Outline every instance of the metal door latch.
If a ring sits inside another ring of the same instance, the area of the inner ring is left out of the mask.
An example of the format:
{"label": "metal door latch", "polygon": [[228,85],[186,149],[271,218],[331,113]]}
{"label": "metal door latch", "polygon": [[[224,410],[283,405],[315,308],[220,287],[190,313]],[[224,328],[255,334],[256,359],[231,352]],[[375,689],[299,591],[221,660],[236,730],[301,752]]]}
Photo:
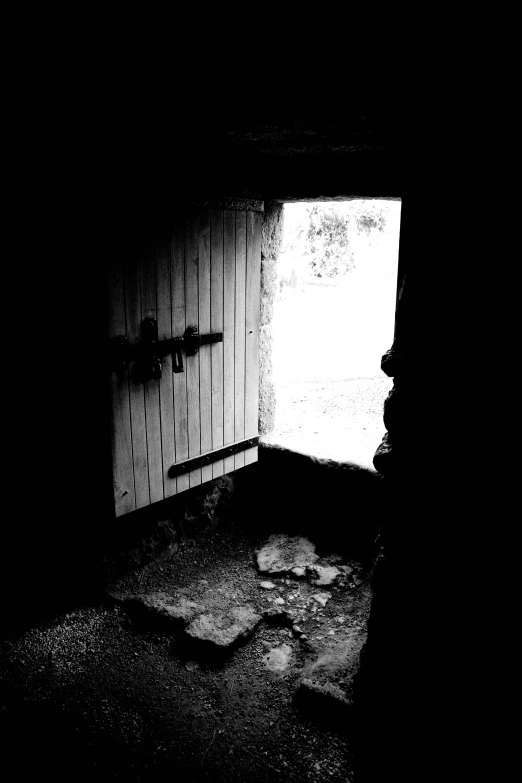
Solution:
{"label": "metal door latch", "polygon": [[152,378],[161,378],[162,372],[162,357],[171,354],[173,373],[184,372],[182,350],[184,349],[187,356],[195,356],[201,346],[216,343],[223,341],[223,332],[200,335],[197,326],[187,327],[183,336],[158,341],[158,330],[156,318],[145,318],[141,326],[141,342],[131,346],[125,336],[117,336],[111,340],[111,369],[118,373],[124,372],[128,367],[131,360],[136,360],[139,368],[139,375],[145,380]]}

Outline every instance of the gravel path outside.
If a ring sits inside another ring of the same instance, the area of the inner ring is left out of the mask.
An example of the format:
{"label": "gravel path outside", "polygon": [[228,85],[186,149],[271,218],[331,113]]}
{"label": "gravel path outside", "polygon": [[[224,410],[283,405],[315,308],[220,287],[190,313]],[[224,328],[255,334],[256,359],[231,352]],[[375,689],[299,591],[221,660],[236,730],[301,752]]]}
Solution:
{"label": "gravel path outside", "polygon": [[371,378],[360,378],[334,382],[312,383],[307,382],[279,383],[277,389],[276,423],[274,432],[269,439],[291,448],[321,457],[344,461],[356,461],[371,467],[374,453],[385,432],[382,416],[384,401],[393,383],[392,379],[382,376]]}
{"label": "gravel path outside", "polygon": [[396,277],[382,262],[364,266],[332,285],[300,285],[294,290],[289,290],[275,304],[273,327],[274,339],[273,366],[276,391],[276,412],[275,431],[266,439],[284,446],[320,457],[357,462],[373,468],[373,455],[385,432],[382,418],[384,401],[394,382],[380,371],[381,357],[393,341]]}

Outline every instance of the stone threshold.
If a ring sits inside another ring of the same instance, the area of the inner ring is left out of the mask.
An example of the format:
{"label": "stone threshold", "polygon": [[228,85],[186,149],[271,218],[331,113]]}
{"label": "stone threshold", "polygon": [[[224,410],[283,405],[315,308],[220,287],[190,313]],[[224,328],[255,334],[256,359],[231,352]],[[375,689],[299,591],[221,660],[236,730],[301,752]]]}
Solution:
{"label": "stone threshold", "polygon": [[373,455],[379,443],[369,449],[367,443],[356,440],[348,444],[346,448],[347,456],[342,459],[336,457],[326,456],[328,449],[319,447],[304,436],[286,435],[272,432],[261,436],[259,442],[260,449],[275,450],[295,454],[308,459],[319,466],[330,467],[334,469],[344,469],[362,471],[380,476],[373,464]]}

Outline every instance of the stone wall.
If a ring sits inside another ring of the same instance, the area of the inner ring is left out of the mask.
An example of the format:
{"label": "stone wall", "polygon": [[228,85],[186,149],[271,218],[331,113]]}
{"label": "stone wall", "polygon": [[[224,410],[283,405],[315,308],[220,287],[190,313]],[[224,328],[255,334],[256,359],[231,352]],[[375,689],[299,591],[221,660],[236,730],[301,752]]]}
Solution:
{"label": "stone wall", "polygon": [[[382,358],[382,370],[395,381],[384,407],[385,436],[374,457],[375,468],[383,475],[383,514],[377,558],[372,579],[373,598],[368,628],[368,640],[362,656],[358,698],[362,781],[386,779],[390,769],[400,769],[399,777],[404,780],[431,779],[439,747],[448,754],[449,726],[459,699],[459,684],[454,683],[455,599],[459,565],[455,560],[455,543],[469,509],[463,509],[460,500],[463,451],[459,451],[459,431],[455,428],[456,398],[451,357],[455,349],[448,325],[449,260],[454,249],[443,226],[430,231],[430,223],[441,210],[435,196],[412,194],[403,197],[399,259],[399,288],[394,342]],[[426,760],[430,758],[430,770],[420,770]]]}
{"label": "stone wall", "polygon": [[319,551],[344,552],[370,566],[373,558],[375,541],[383,516],[383,478],[372,470],[356,464],[321,458],[302,453],[271,443],[261,443],[259,449],[259,460],[256,473],[251,475],[250,495],[253,511],[259,520],[258,527],[268,534],[275,532],[309,536],[316,544]]}
{"label": "stone wall", "polygon": [[264,211],[261,244],[261,297],[260,330],[259,426],[259,435],[265,435],[273,430],[275,422],[275,411],[276,401],[272,370],[272,348],[273,344],[272,325],[277,284],[277,278],[276,265],[283,238],[283,205],[275,202],[266,202]]}
{"label": "stone wall", "polygon": [[114,520],[110,526],[100,554],[101,565],[104,579],[118,577],[129,571],[142,568],[154,560],[160,560],[177,551],[181,542],[192,537],[196,530],[215,528],[233,513],[235,489],[235,474],[223,476],[167,499]]}

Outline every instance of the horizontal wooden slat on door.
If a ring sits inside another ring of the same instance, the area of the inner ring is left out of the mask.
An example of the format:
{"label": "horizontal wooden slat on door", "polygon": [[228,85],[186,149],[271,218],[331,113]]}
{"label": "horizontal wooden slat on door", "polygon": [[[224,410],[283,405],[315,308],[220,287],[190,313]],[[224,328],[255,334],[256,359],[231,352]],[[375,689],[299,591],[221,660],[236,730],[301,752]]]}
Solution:
{"label": "horizontal wooden slat on door", "polygon": [[257,434],[258,382],[261,214],[244,210],[201,208],[177,214],[169,233],[148,243],[135,245],[131,252],[112,260],[109,272],[109,337],[127,336],[130,346],[140,342],[142,321],[146,318],[156,318],[159,341],[183,335],[187,326],[197,326],[201,334],[223,331],[223,342],[202,346],[194,357],[183,354],[184,373],[172,373],[172,356],[163,356],[161,379],[140,377],[138,362],[132,358],[127,372],[111,372],[113,475],[116,516],[122,515],[178,493],[247,464],[257,458],[257,448],[219,459],[182,475],[168,476],[169,468],[203,454],[208,454]]}

